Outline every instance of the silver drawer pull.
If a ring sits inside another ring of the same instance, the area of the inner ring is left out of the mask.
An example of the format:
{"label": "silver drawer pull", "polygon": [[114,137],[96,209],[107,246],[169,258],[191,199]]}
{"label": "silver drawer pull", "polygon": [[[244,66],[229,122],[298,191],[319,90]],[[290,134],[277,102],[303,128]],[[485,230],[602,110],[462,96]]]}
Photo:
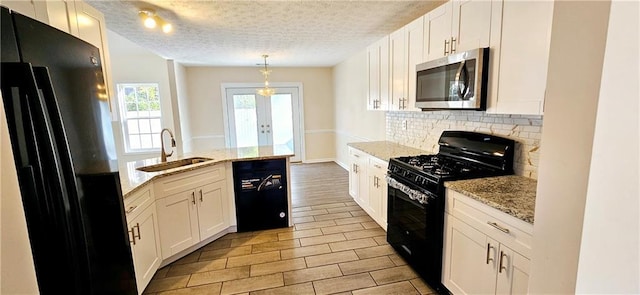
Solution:
{"label": "silver drawer pull", "polygon": [[132,206],[127,209],[125,213],[128,214],[132,213],[137,207],[137,204],[136,206]]}
{"label": "silver drawer pull", "polygon": [[509,233],[510,232],[509,229],[502,227],[495,222],[491,222],[489,221],[486,223],[501,231],[505,233]]}
{"label": "silver drawer pull", "polygon": [[374,164],[374,167],[380,169],[382,168],[380,165]]}

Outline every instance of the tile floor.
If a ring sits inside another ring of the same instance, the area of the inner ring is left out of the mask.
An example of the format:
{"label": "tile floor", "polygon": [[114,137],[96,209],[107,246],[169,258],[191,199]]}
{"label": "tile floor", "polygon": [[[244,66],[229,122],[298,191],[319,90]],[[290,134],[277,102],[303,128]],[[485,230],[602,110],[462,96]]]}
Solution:
{"label": "tile floor", "polygon": [[348,193],[348,173],[335,163],[297,164],[291,166],[292,207],[294,227],[251,232],[228,234],[158,271],[146,289],[145,294],[324,294],[429,294],[434,293],[397,254],[386,242],[385,232],[355,203]]}

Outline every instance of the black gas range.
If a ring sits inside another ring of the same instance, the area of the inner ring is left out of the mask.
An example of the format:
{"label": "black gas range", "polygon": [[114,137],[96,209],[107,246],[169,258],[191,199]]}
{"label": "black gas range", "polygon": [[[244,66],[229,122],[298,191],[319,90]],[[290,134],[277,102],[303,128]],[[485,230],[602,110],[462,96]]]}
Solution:
{"label": "black gas range", "polygon": [[439,154],[390,158],[387,175],[388,189],[388,219],[387,240],[434,290],[443,293],[448,292],[441,282],[442,257],[444,222],[444,205],[445,201],[444,182],[448,181],[513,174],[513,165],[514,141],[509,139],[486,134],[462,131],[444,131],[439,140]]}

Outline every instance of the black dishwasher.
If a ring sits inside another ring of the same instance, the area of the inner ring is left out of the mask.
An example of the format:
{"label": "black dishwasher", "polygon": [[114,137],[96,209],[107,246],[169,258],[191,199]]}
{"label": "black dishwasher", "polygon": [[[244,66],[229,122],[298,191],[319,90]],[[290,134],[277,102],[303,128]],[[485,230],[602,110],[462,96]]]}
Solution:
{"label": "black dishwasher", "polygon": [[287,175],[286,174],[286,159],[243,161],[233,163],[233,171],[236,209],[237,223],[237,231],[242,232],[267,229],[287,227],[289,218],[288,213]]}

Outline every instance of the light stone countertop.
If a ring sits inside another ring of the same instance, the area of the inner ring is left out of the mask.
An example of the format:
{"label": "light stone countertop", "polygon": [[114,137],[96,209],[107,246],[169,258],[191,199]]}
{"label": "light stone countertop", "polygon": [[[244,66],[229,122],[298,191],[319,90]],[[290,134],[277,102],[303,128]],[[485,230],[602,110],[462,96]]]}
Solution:
{"label": "light stone countertop", "polygon": [[505,176],[483,178],[445,182],[445,187],[461,193],[489,206],[532,224],[534,223],[534,215],[537,180],[519,176],[511,175]]}
{"label": "light stone countertop", "polygon": [[275,146],[263,146],[240,148],[230,148],[216,149],[207,151],[188,153],[178,157],[169,157],[168,162],[187,158],[200,157],[210,158],[213,160],[182,167],[174,168],[156,172],[143,172],[135,169],[139,167],[152,165],[160,163],[160,157],[153,158],[137,161],[132,161],[120,166],[119,169],[122,192],[125,199],[138,189],[152,180],[158,178],[181,173],[226,162],[259,160],[283,158],[294,156],[294,152],[286,146],[281,145]]}
{"label": "light stone countertop", "polygon": [[390,158],[402,156],[411,156],[415,155],[428,154],[428,152],[423,150],[418,149],[402,145],[394,142],[388,141],[374,141],[370,142],[360,142],[348,143],[347,145],[362,151],[379,159],[388,162]]}

